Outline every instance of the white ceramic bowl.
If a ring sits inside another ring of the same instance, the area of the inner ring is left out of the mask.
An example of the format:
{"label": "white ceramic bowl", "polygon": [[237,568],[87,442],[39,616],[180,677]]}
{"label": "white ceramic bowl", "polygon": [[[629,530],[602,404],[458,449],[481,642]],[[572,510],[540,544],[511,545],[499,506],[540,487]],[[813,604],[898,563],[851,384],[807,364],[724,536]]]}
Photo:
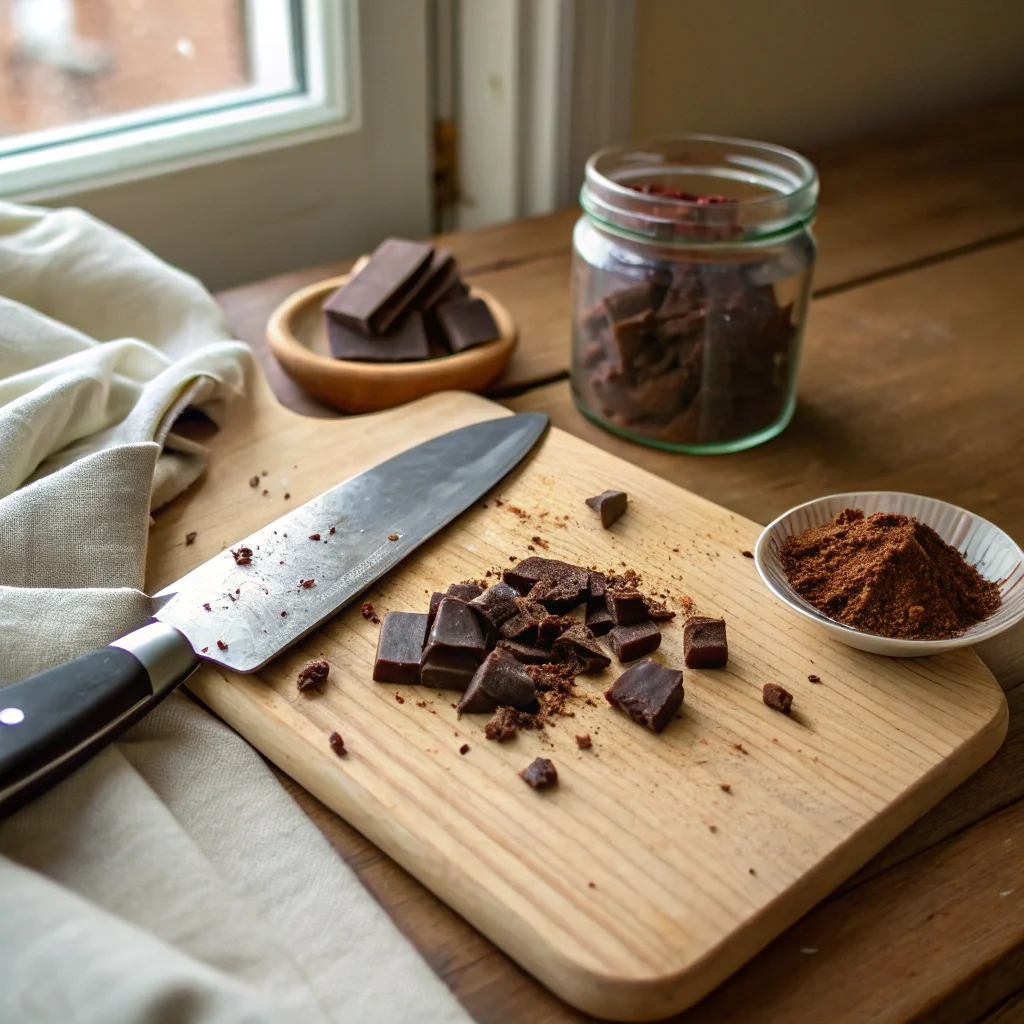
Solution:
{"label": "white ceramic bowl", "polygon": [[[979,643],[1001,633],[1024,618],[1024,552],[1005,532],[979,516],[940,500],[900,492],[874,491],[831,495],[803,504],[783,514],[762,531],[755,549],[755,563],[762,580],[779,599],[844,644],[873,653],[897,657],[924,656]],[[867,515],[883,510],[910,516],[933,528],[945,541],[959,550],[984,577],[999,584],[1003,604],[994,615],[954,638],[934,640],[895,639],[864,632],[829,618],[793,590],[780,564],[779,552],[786,539],[812,526],[826,524],[845,508],[859,508]]]}

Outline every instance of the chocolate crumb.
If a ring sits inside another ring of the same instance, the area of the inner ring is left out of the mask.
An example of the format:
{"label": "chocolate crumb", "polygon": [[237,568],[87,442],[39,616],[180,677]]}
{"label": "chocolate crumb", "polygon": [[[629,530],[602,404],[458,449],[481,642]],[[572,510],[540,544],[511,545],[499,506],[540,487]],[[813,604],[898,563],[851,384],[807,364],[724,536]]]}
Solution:
{"label": "chocolate crumb", "polygon": [[719,783],[720,787],[723,791],[727,793],[731,793],[731,784],[727,783]]}
{"label": "chocolate crumb", "polygon": [[713,833],[717,833],[718,831],[717,826],[716,826],[712,824],[708,826],[710,832]]}
{"label": "chocolate crumb", "polygon": [[485,735],[488,740],[496,740],[500,742],[505,742],[515,737],[517,730],[517,717],[514,710],[508,707],[499,707],[493,716],[485,725]]}
{"label": "chocolate crumb", "polygon": [[392,533],[388,535],[388,540],[392,542],[398,541],[400,538],[398,533]]}
{"label": "chocolate crumb", "polygon": [[589,733],[574,736],[579,749],[590,749],[592,746],[592,740]]}
{"label": "chocolate crumb", "polygon": [[287,617],[287,612],[286,610],[282,610],[280,614],[282,618],[283,617]]}
{"label": "chocolate crumb", "polygon": [[197,531],[191,531],[186,534],[185,541],[185,545],[189,546],[193,545],[197,537]]}
{"label": "chocolate crumb", "polygon": [[747,558],[754,559],[754,554],[749,550],[745,549],[741,551],[742,556]]}
{"label": "chocolate crumb", "polygon": [[329,738],[329,744],[334,753],[339,757],[347,755],[347,753],[342,736],[337,732],[332,732]]}
{"label": "chocolate crumb", "polygon": [[533,543],[538,546],[545,550],[550,550],[550,544],[544,539],[538,535],[531,538]]}
{"label": "chocolate crumb", "polygon": [[265,476],[264,477],[268,475],[268,473],[266,470],[262,470],[261,472],[261,476]]}
{"label": "chocolate crumb", "polygon": [[250,487],[255,488],[259,486],[260,480],[258,475],[251,478],[250,477],[249,484]]}
{"label": "chocolate crumb", "polygon": [[205,603],[204,602],[203,607],[208,612],[212,610],[210,605],[209,603]]}
{"label": "chocolate crumb", "polygon": [[366,601],[361,607],[361,614],[364,619],[373,623],[374,624],[379,624],[381,620],[376,613],[375,608],[372,602]]}
{"label": "chocolate crumb", "polygon": [[596,884],[592,881],[588,881],[587,885],[588,885],[589,888],[596,888]]}
{"label": "chocolate crumb", "polygon": [[775,683],[764,684],[762,696],[765,705],[784,714],[789,715],[791,711],[793,696],[782,687]]}
{"label": "chocolate crumb", "polygon": [[810,683],[817,684],[822,682],[819,676],[815,674],[810,674],[807,678]]}
{"label": "chocolate crumb", "polygon": [[757,874],[756,873],[755,869],[751,867],[752,868],[748,868],[748,873],[753,876]]}
{"label": "chocolate crumb", "polygon": [[315,533],[309,536],[309,540],[314,541],[318,541],[321,539],[321,535],[319,533]]}
{"label": "chocolate crumb", "polygon": [[405,698],[401,695],[396,693],[395,696],[395,700],[400,704],[405,704]]}
{"label": "chocolate crumb", "polygon": [[464,743],[459,749],[460,755],[464,755],[470,751],[470,746],[468,743]]}
{"label": "chocolate crumb", "polygon": [[334,535],[336,531],[336,527],[331,527],[329,531],[329,535]]}
{"label": "chocolate crumb", "polygon": [[312,578],[300,580],[300,587],[305,589],[309,589],[315,586],[315,579]]}
{"label": "chocolate crumb", "polygon": [[519,773],[523,780],[534,789],[542,789],[557,785],[558,779],[557,771],[553,763],[548,759],[538,757]]}
{"label": "chocolate crumb", "polygon": [[217,645],[220,650],[227,650],[229,645],[219,639],[217,641]]}
{"label": "chocolate crumb", "polygon": [[209,649],[209,647],[205,647],[201,649],[201,653],[207,653]]}
{"label": "chocolate crumb", "polygon": [[749,754],[749,751],[746,750],[741,743],[732,744],[732,749],[736,750],[743,754]]}
{"label": "chocolate crumb", "polygon": [[286,492],[283,497],[284,497],[284,500],[289,500],[290,498],[290,493],[288,493]]}
{"label": "chocolate crumb", "polygon": [[319,689],[328,678],[330,667],[328,662],[324,660],[315,660],[306,663],[297,675],[297,687],[300,692]]}
{"label": "chocolate crumb", "polygon": [[230,553],[233,557],[236,565],[246,565],[251,564],[253,552],[250,548],[242,546],[237,549],[232,549]]}
{"label": "chocolate crumb", "polygon": [[268,496],[269,494],[269,490],[265,489],[263,489],[261,493],[262,496]]}

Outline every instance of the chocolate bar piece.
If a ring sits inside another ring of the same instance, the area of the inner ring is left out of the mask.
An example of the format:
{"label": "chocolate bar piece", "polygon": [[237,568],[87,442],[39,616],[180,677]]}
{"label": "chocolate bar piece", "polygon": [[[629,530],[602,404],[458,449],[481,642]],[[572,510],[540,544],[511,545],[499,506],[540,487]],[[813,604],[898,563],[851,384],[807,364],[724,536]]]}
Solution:
{"label": "chocolate bar piece", "polygon": [[499,632],[503,638],[529,644],[537,641],[539,623],[549,614],[543,606],[524,598],[517,598],[515,601],[518,611],[499,627]]}
{"label": "chocolate bar piece", "polygon": [[417,291],[414,306],[422,311],[426,311],[445,301],[450,301],[452,297],[460,297],[464,292],[453,293],[453,289],[461,285],[455,259],[448,250],[440,249],[435,251],[430,267]]}
{"label": "chocolate bar piece", "polygon": [[588,579],[589,585],[589,594],[590,598],[603,598],[607,591],[607,579],[605,574],[590,570]]}
{"label": "chocolate bar piece", "polygon": [[372,677],[375,681],[397,683],[414,684],[419,681],[420,663],[427,630],[428,614],[396,611],[385,613],[380,629]]}
{"label": "chocolate bar piece", "polygon": [[625,492],[611,490],[607,490],[601,494],[585,499],[585,504],[599,514],[604,529],[610,528],[623,514],[626,510],[628,498]]}
{"label": "chocolate bar piece", "polygon": [[441,602],[447,596],[445,593],[436,591],[431,594],[429,605],[427,629],[428,635],[432,628],[437,612],[437,610]]}
{"label": "chocolate bar piece", "polygon": [[471,681],[480,662],[480,658],[475,652],[465,649],[455,649],[440,647],[428,648],[424,651],[420,666],[420,681],[422,685],[442,689],[465,690]]}
{"label": "chocolate bar piece", "polygon": [[625,591],[609,590],[606,597],[608,607],[617,625],[629,625],[644,621],[649,618],[646,601],[640,593],[633,591]]}
{"label": "chocolate bar piece", "polygon": [[537,643],[541,645],[550,645],[571,627],[577,624],[577,620],[570,615],[553,615],[548,613],[538,623]]}
{"label": "chocolate bar piece", "polygon": [[422,314],[414,310],[392,332],[382,336],[369,336],[346,324],[327,318],[327,330],[331,353],[336,359],[354,361],[387,363],[421,361],[429,358],[429,344]]}
{"label": "chocolate bar piece", "polygon": [[557,771],[553,763],[548,759],[538,757],[519,774],[528,785],[535,789],[543,789],[556,785],[558,781]]}
{"label": "chocolate bar piece", "polygon": [[606,597],[603,595],[599,597],[592,597],[588,600],[585,621],[585,625],[597,636],[606,635],[615,625],[614,617],[607,606]]}
{"label": "chocolate bar piece", "polygon": [[496,340],[500,337],[500,331],[485,301],[479,298],[466,298],[437,305],[435,312],[438,323],[443,331],[452,352],[458,353],[479,345]]}
{"label": "chocolate bar piece", "polygon": [[793,699],[793,695],[777,684],[773,683],[766,683],[763,688],[763,701],[765,705],[786,715],[790,715]]}
{"label": "chocolate bar piece", "polygon": [[629,667],[605,693],[606,699],[614,706],[619,708],[635,721],[657,733],[662,731],[683,703],[682,673],[647,660]]}
{"label": "chocolate bar piece", "polygon": [[323,308],[329,319],[342,322],[367,334],[381,334],[387,331],[401,316],[415,292],[417,283],[427,271],[435,250],[429,245],[391,237],[380,243],[365,266],[325,300]]}
{"label": "chocolate bar piece", "polygon": [[432,626],[427,637],[427,650],[468,651],[476,657],[477,663],[483,658],[487,651],[484,633],[479,619],[466,603],[456,598],[446,596],[440,603]]}
{"label": "chocolate bar piece", "polygon": [[468,603],[479,596],[484,592],[484,588],[475,583],[452,583],[448,589],[445,595]]}
{"label": "chocolate bar piece", "polygon": [[499,581],[469,601],[469,606],[473,608],[489,622],[492,627],[497,628],[518,613],[519,609],[516,603],[517,593],[513,588],[503,581]]}
{"label": "chocolate bar piece", "polygon": [[725,619],[697,616],[689,619],[684,625],[684,657],[685,665],[690,668],[710,669],[724,667],[728,659]]}
{"label": "chocolate bar piece", "polygon": [[611,660],[598,645],[594,634],[586,625],[577,624],[565,630],[554,643],[553,650],[557,659],[561,661],[573,661],[580,666],[580,671],[585,674],[601,671],[610,665]]}
{"label": "chocolate bar piece", "polygon": [[629,625],[617,625],[608,634],[613,651],[621,662],[628,662],[644,656],[654,651],[660,646],[661,634],[656,624],[649,620]]}
{"label": "chocolate bar piece", "polygon": [[564,615],[586,599],[590,591],[590,572],[585,568],[556,560],[532,556],[503,571],[503,580],[524,595],[529,595],[530,599],[541,603],[551,612]]}
{"label": "chocolate bar piece", "polygon": [[501,639],[497,644],[497,648],[506,650],[521,663],[539,665],[551,662],[553,657],[551,649],[535,645],[528,644],[513,640]]}
{"label": "chocolate bar piece", "polygon": [[527,708],[536,702],[536,695],[534,683],[524,667],[509,651],[499,648],[489,654],[479,666],[457,707],[458,713],[491,713],[500,705]]}
{"label": "chocolate bar piece", "polygon": [[604,308],[612,322],[618,322],[652,313],[656,297],[654,285],[647,283],[641,283],[634,286],[628,286],[606,296],[603,301]]}

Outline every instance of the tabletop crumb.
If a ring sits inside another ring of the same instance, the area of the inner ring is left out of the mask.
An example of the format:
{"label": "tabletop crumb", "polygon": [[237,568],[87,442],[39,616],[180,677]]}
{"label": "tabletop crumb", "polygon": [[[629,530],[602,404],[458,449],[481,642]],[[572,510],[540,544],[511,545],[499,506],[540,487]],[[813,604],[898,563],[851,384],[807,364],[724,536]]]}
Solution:
{"label": "tabletop crumb", "polygon": [[343,739],[339,732],[334,731],[329,738],[329,744],[334,753],[340,757],[348,754]]}
{"label": "tabletop crumb", "polygon": [[308,661],[299,672],[296,681],[298,691],[303,692],[320,689],[328,677],[330,669],[329,663],[324,660]]}
{"label": "tabletop crumb", "polygon": [[580,749],[590,749],[592,746],[592,739],[589,733],[585,733],[580,735],[576,735],[575,738],[577,745]]}
{"label": "tabletop crumb", "polygon": [[284,501],[285,500],[289,500],[291,496],[290,493],[286,492],[283,496]]}
{"label": "tabletop crumb", "polygon": [[208,612],[212,610],[211,607],[210,603],[205,603],[204,602],[203,607]]}
{"label": "tabletop crumb", "polygon": [[734,743],[731,748],[743,754],[749,754],[749,751],[746,750],[741,743]]}
{"label": "tabletop crumb", "polygon": [[250,478],[249,482],[249,486],[253,488],[258,487],[260,483],[260,479],[258,475],[257,475]]}
{"label": "tabletop crumb", "polygon": [[362,617],[366,620],[374,624],[380,624],[380,619],[376,612],[374,605],[372,602],[367,601],[362,605],[361,610]]}
{"label": "tabletop crumb", "polygon": [[808,681],[813,684],[820,684],[821,680],[819,676],[815,674],[809,674],[807,677]]}
{"label": "tabletop crumb", "polygon": [[754,555],[752,551],[745,549],[741,551],[741,555],[746,558],[753,559]]}
{"label": "tabletop crumb", "polygon": [[230,553],[234,559],[236,565],[242,566],[251,564],[253,554],[252,549],[242,546],[237,549],[232,549]]}
{"label": "tabletop crumb", "polygon": [[460,755],[464,755],[468,753],[471,749],[469,743],[464,743],[459,749]]}
{"label": "tabletop crumb", "polygon": [[731,784],[727,783],[720,783],[719,785],[722,791],[726,793],[731,793]]}
{"label": "tabletop crumb", "polygon": [[588,885],[589,888],[596,888],[596,884],[592,881],[588,881],[587,885]]}
{"label": "tabletop crumb", "polygon": [[309,579],[304,579],[300,580],[300,587],[305,589],[309,589],[315,586],[315,581],[314,577]]}
{"label": "tabletop crumb", "polygon": [[196,540],[198,535],[196,531],[191,531],[186,534],[185,539],[185,546],[190,546],[194,544]]}
{"label": "tabletop crumb", "polygon": [[398,533],[392,533],[388,535],[388,540],[392,542],[398,541],[400,538]]}
{"label": "tabletop crumb", "polygon": [[718,829],[716,825],[713,824],[708,826],[710,832],[714,834],[718,833]]}
{"label": "tabletop crumb", "polygon": [[308,539],[311,541],[318,541],[321,539],[321,535],[318,533],[310,534]]}
{"label": "tabletop crumb", "polygon": [[222,651],[228,649],[228,644],[219,639],[217,641],[217,647]]}
{"label": "tabletop crumb", "polygon": [[400,704],[405,704],[405,698],[400,694],[395,693],[395,700]]}

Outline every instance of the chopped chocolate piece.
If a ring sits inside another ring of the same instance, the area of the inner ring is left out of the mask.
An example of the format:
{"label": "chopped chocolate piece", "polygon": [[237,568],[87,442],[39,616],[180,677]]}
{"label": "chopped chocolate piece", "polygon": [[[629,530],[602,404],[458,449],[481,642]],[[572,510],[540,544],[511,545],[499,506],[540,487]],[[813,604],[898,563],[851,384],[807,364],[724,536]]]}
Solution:
{"label": "chopped chocolate piece", "polygon": [[414,684],[419,681],[422,652],[427,630],[427,614],[392,611],[386,614],[380,629],[372,677],[375,681],[408,684]]}
{"label": "chopped chocolate piece", "polygon": [[464,691],[469,685],[480,662],[480,657],[476,652],[466,649],[437,647],[433,648],[428,647],[423,654],[420,665],[420,681],[422,685],[439,689],[450,689]]}
{"label": "chopped chocolate piece", "polygon": [[589,592],[590,574],[588,570],[582,567],[559,561],[538,556],[531,556],[518,563],[515,567],[504,570],[503,575],[504,581],[513,587],[522,595],[527,595],[539,583],[543,583],[553,590],[557,588],[565,592],[555,596],[561,600],[570,600],[578,590],[578,595],[572,604],[565,608],[554,608],[549,606],[549,610],[563,613],[581,602]]}
{"label": "chopped chocolate piece", "polygon": [[649,283],[641,283],[634,286],[628,286],[605,297],[603,304],[608,315],[613,322],[621,321],[652,312],[652,308],[655,304],[655,293],[654,286]]}
{"label": "chopped chocolate piece", "polygon": [[523,643],[513,640],[501,639],[497,644],[497,649],[507,650],[518,661],[524,664],[531,664],[538,665],[545,664],[551,661],[553,656],[551,649],[539,646]]}
{"label": "chopped chocolate piece", "polygon": [[233,557],[236,565],[246,565],[251,564],[253,554],[252,549],[243,546],[236,549],[232,549],[230,553]]}
{"label": "chopped chocolate piece", "polygon": [[604,529],[610,528],[623,514],[626,510],[627,504],[627,496],[625,492],[611,490],[607,490],[596,496],[585,499],[585,503],[592,509],[599,514]]}
{"label": "chopped chocolate piece", "polygon": [[518,609],[517,613],[505,621],[499,628],[499,632],[504,639],[517,640],[526,644],[532,644],[537,640],[539,623],[548,616],[548,612],[543,606],[530,601],[524,598],[516,598],[516,604]]}
{"label": "chopped chocolate piece", "polygon": [[648,617],[656,621],[669,621],[675,617],[676,613],[661,602],[650,598],[645,599]]}
{"label": "chopped chocolate piece", "polygon": [[505,582],[500,581],[467,602],[494,628],[500,627],[506,621],[520,612],[516,602],[517,592]]}
{"label": "chopped chocolate piece", "polygon": [[[575,736],[576,743],[580,749],[590,749],[592,746],[592,740],[589,733],[583,733],[585,734]],[[594,883],[590,883],[592,887]]]}
{"label": "chopped chocolate piece", "polygon": [[644,621],[649,618],[647,604],[643,596],[636,591],[609,590],[606,599],[608,607],[612,614],[616,625],[629,625]]}
{"label": "chopped chocolate piece", "polygon": [[519,774],[528,785],[535,789],[543,789],[557,784],[558,780],[557,770],[552,762],[548,759],[538,757]]}
{"label": "chopped chocolate piece", "polygon": [[191,531],[186,534],[185,541],[185,545],[189,546],[193,545],[197,537],[197,531]]}
{"label": "chopped chocolate piece", "polygon": [[437,610],[441,602],[447,595],[445,593],[436,591],[431,594],[429,605],[427,633],[432,628],[434,620],[436,616]]}
{"label": "chopped chocolate piece", "polygon": [[516,711],[509,707],[499,707],[493,716],[485,725],[485,735],[488,740],[496,740],[500,742],[505,742],[515,737],[518,730]]}
{"label": "chopped chocolate piece", "polygon": [[811,674],[807,677],[809,682],[816,684],[821,683],[821,680],[819,676],[815,674]]}
{"label": "chopped chocolate piece", "polygon": [[438,305],[435,310],[437,320],[453,353],[458,353],[473,347],[496,340],[500,337],[500,331],[485,301],[480,298],[464,298]]}
{"label": "chopped chocolate piece", "polygon": [[468,753],[471,749],[469,743],[464,743],[459,749],[460,755],[464,755]]}
{"label": "chopped chocolate piece", "polygon": [[404,310],[420,279],[427,274],[434,252],[433,248],[426,244],[391,238],[380,243],[363,268],[324,301],[323,309],[328,315],[328,322],[337,321],[357,328],[367,334],[385,332]]}
{"label": "chopped chocolate piece", "polygon": [[508,705],[519,708],[525,708],[535,703],[536,697],[534,682],[520,662],[507,650],[497,649],[487,656],[478,668],[457,707],[458,713],[491,713],[499,706]]}
{"label": "chopped chocolate piece", "polygon": [[607,607],[606,599],[604,595],[588,600],[585,623],[595,636],[602,636],[607,634],[615,624],[614,617]]}
{"label": "chopped chocolate piece", "polygon": [[453,284],[459,281],[457,269],[454,258],[450,251],[438,248],[434,253],[426,273],[418,280],[412,304],[423,312],[438,304],[451,289]]}
{"label": "chopped chocolate piece", "polygon": [[728,661],[728,652],[725,621],[720,618],[697,616],[688,619],[684,626],[684,657],[685,665],[690,668],[722,668]]}
{"label": "chopped chocolate piece", "polygon": [[599,646],[593,633],[585,624],[575,624],[569,628],[554,642],[553,649],[555,654],[559,659],[575,657],[581,666],[580,671],[585,674],[601,671],[610,665],[611,660]]}
{"label": "chopped chocolate piece", "polygon": [[769,682],[763,686],[763,701],[765,705],[786,715],[790,715],[793,699],[793,695],[777,684]]}
{"label": "chopped chocolate piece", "polygon": [[607,579],[605,574],[595,571],[590,571],[588,575],[589,598],[601,598],[605,597],[607,589]]}
{"label": "chopped chocolate piece", "polygon": [[449,586],[445,596],[452,597],[467,603],[480,596],[483,592],[483,588],[474,583],[454,583]]}
{"label": "chopped chocolate piece", "polygon": [[333,752],[338,756],[345,756],[347,753],[342,736],[336,731],[329,736],[329,744]]}
{"label": "chopped chocolate piece", "polygon": [[306,663],[297,675],[297,687],[300,692],[304,692],[321,688],[328,677],[330,669],[329,663],[324,660],[314,660]]}
{"label": "chopped chocolate piece", "polygon": [[388,363],[422,361],[430,357],[428,337],[422,314],[418,311],[412,311],[401,323],[388,333],[380,336],[369,336],[350,326],[327,318],[328,339],[331,352],[335,359],[351,361]]}
{"label": "chopped chocolate piece", "polygon": [[683,703],[682,671],[666,668],[647,659],[628,668],[605,693],[606,699],[613,705],[618,707],[635,721],[658,733],[662,731]]}
{"label": "chopped chocolate piece", "polygon": [[446,596],[440,603],[435,618],[428,635],[427,649],[465,650],[475,654],[478,663],[486,653],[487,649],[484,633],[479,619],[466,603],[458,599]]}
{"label": "chopped chocolate piece", "polygon": [[539,645],[551,645],[568,629],[577,624],[577,620],[571,616],[546,614],[538,623],[537,640]]}
{"label": "chopped chocolate piece", "polygon": [[608,634],[613,651],[621,662],[628,662],[644,656],[657,649],[661,642],[661,634],[655,623],[645,619],[644,622],[628,625],[615,626]]}

